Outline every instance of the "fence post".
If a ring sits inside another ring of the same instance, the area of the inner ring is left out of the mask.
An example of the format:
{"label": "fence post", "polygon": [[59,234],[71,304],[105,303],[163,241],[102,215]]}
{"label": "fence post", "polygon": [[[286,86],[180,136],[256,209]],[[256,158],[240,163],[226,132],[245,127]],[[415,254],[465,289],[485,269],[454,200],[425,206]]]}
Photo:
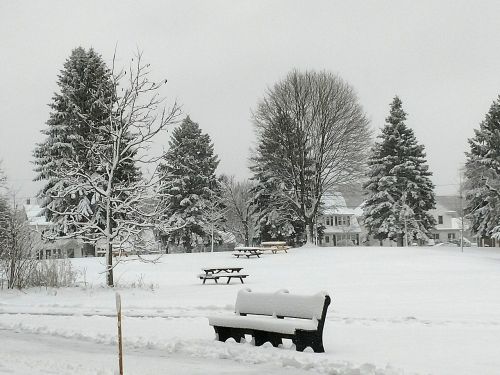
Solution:
{"label": "fence post", "polygon": [[117,314],[118,334],[118,338],[119,360],[119,375],[123,375],[123,365],[122,344],[122,340],[121,319],[121,298],[119,293],[116,293],[116,306]]}

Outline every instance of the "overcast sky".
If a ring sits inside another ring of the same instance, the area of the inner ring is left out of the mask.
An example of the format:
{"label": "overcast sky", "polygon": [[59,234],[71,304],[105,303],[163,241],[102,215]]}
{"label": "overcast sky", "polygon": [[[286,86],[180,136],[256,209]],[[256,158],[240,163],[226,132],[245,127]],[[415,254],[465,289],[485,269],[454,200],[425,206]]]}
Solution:
{"label": "overcast sky", "polygon": [[[57,88],[57,75],[72,49],[78,46],[94,47],[109,63],[117,43],[118,63],[125,64],[138,48],[144,52],[144,60],[150,63],[155,77],[168,77],[166,96],[180,102],[184,111],[211,136],[221,161],[218,171],[248,178],[248,159],[254,139],[251,120],[251,110],[267,88],[294,68],[328,70],[336,73],[353,85],[374,129],[382,128],[393,96],[398,94],[408,115],[407,124],[413,128],[419,141],[425,145],[438,194],[453,193],[458,182],[458,169],[463,162],[468,141],[500,91],[500,1],[233,1],[101,1],[36,1],[0,0],[0,158],[11,182],[21,196],[34,195],[39,186],[32,182],[32,151],[48,118],[48,104]],[[167,145],[169,134],[158,141]]]}

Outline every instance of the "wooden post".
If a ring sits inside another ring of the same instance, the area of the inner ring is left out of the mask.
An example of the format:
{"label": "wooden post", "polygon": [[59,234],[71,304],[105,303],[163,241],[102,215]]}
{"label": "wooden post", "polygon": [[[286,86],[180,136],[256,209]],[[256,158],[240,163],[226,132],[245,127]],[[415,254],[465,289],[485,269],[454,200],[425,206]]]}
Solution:
{"label": "wooden post", "polygon": [[119,375],[123,375],[123,361],[122,344],[122,340],[121,319],[121,298],[119,293],[116,293],[116,304],[118,327],[118,338],[119,360]]}

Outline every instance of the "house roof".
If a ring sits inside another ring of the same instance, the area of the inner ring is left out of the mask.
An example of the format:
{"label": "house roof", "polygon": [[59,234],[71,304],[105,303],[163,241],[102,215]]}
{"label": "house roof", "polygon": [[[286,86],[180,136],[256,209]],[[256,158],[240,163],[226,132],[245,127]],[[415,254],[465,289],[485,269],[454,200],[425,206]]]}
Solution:
{"label": "house roof", "polygon": [[322,215],[334,215],[336,214],[341,215],[352,215],[361,216],[363,213],[363,208],[364,198],[361,192],[353,190],[354,191],[329,192],[325,193],[322,198]]}
{"label": "house roof", "polygon": [[447,211],[451,211],[460,212],[461,210],[461,204],[460,197],[458,196],[436,196],[436,204],[441,206],[447,210]]}
{"label": "house roof", "polygon": [[47,221],[45,216],[43,213],[43,208],[39,206],[41,205],[35,204],[24,204],[23,206],[26,214],[29,225],[40,226],[47,226],[53,224],[48,221]]}

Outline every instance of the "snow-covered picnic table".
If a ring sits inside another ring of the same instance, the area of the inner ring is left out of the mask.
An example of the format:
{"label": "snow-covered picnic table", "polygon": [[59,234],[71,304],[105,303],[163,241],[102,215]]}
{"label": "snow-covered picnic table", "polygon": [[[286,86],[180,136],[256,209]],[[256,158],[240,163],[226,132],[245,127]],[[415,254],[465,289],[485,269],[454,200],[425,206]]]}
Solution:
{"label": "snow-covered picnic table", "polygon": [[261,243],[261,250],[270,250],[273,254],[277,253],[277,251],[283,251],[287,254],[287,250],[291,247],[287,246],[287,245],[285,241],[267,241]]}
{"label": "snow-covered picnic table", "polygon": [[239,246],[234,248],[234,252],[233,255],[238,258],[241,256],[245,256],[247,258],[251,258],[249,257],[255,256],[259,258],[263,254],[262,249],[261,247],[251,247]]}
{"label": "snow-covered picnic table", "polygon": [[221,266],[223,267],[218,267],[202,268],[205,274],[200,274],[199,278],[203,280],[204,285],[207,279],[211,279],[218,283],[218,278],[227,278],[227,283],[228,285],[232,278],[239,278],[242,284],[244,283],[243,278],[245,278],[249,275],[245,274],[241,274],[240,271],[244,268],[240,267],[231,267]]}

